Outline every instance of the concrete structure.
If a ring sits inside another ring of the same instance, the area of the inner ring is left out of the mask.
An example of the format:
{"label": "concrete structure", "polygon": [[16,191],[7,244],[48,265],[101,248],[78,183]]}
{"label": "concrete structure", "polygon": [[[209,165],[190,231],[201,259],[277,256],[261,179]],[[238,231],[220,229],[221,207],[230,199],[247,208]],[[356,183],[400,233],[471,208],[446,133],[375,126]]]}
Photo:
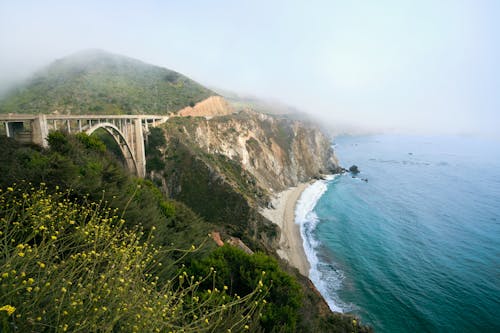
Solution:
{"label": "concrete structure", "polygon": [[119,146],[125,158],[128,168],[139,177],[144,177],[146,172],[145,146],[144,143],[149,132],[149,128],[156,126],[167,121],[169,116],[143,115],[49,115],[39,114],[35,115],[15,114],[0,114],[0,123],[3,123],[5,130],[5,135],[16,139],[23,142],[32,142],[44,147],[48,147],[47,138],[50,131],[59,130],[65,131],[69,133],[84,132],[90,135],[96,130],[100,128],[104,129],[112,136]]}

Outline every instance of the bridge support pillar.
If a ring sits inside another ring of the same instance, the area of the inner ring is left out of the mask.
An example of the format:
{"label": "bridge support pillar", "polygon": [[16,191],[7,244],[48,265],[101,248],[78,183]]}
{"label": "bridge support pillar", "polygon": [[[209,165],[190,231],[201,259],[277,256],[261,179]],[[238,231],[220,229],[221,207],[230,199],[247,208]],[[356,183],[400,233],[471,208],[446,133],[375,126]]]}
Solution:
{"label": "bridge support pillar", "polygon": [[32,131],[32,139],[33,143],[40,145],[45,148],[48,147],[48,143],[47,139],[48,135],[48,127],[46,117],[44,114],[39,114],[33,119],[31,123]]}
{"label": "bridge support pillar", "polygon": [[136,159],[137,166],[137,173],[139,177],[144,178],[146,174],[146,170],[145,149],[143,132],[142,121],[139,117],[138,119],[134,119],[134,144],[135,148],[134,151]]}
{"label": "bridge support pillar", "polygon": [[5,122],[4,125],[5,123],[5,128],[6,136],[10,138],[11,136],[9,124],[9,122]]}

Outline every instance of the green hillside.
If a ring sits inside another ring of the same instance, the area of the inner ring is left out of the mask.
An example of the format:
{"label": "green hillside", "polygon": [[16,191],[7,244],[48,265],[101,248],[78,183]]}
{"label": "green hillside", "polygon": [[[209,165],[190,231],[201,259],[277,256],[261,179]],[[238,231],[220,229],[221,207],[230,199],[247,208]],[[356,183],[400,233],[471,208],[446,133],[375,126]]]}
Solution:
{"label": "green hillside", "polygon": [[174,71],[144,63],[134,59],[97,50],[90,50],[77,53],[55,61],[46,68],[40,71],[23,85],[11,91],[0,103],[0,113],[30,113],[95,114],[167,114],[216,94],[215,93],[186,77]]}

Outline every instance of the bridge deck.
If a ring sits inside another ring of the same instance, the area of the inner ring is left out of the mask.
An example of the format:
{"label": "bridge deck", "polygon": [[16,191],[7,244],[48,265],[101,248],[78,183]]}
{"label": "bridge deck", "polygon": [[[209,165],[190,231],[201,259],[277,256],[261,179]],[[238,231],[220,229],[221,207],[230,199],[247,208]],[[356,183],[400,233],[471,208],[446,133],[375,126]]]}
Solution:
{"label": "bridge deck", "polygon": [[[100,119],[131,119],[154,120],[168,120],[169,116],[161,115],[60,115],[46,114],[45,117],[48,120],[62,120],[93,119],[91,120]],[[37,118],[40,114],[0,114],[0,121],[6,121],[29,120],[33,120]]]}

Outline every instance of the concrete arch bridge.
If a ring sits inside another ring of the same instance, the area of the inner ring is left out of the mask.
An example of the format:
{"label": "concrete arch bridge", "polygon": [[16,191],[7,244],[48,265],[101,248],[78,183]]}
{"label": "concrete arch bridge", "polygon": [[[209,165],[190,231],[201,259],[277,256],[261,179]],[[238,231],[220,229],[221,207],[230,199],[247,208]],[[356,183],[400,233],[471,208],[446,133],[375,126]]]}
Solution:
{"label": "concrete arch bridge", "polygon": [[51,115],[39,114],[35,115],[17,114],[0,114],[0,122],[7,137],[11,137],[22,142],[31,142],[46,147],[48,146],[47,138],[50,131],[59,130],[63,130],[69,133],[85,132],[90,135],[96,130],[101,128],[105,130],[114,138],[121,150],[126,161],[128,169],[140,177],[145,177],[146,169],[145,147],[144,143],[147,138],[150,127],[154,127],[167,121],[169,116],[147,115]]}

